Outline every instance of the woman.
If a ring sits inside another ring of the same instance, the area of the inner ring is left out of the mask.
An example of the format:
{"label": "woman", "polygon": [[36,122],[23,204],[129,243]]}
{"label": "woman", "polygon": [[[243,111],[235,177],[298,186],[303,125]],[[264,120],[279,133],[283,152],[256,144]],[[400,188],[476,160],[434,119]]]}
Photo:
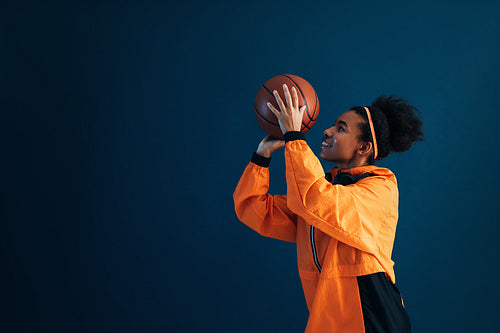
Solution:
{"label": "woman", "polygon": [[[297,90],[283,85],[286,104],[276,91],[273,92],[281,110],[268,105],[277,117],[285,140],[271,140],[269,136],[262,140],[242,176],[233,195],[237,216],[244,223],[262,235],[296,243],[299,273],[310,314],[305,332],[410,332],[410,322],[404,306],[402,297],[395,285],[394,263],[391,259],[398,215],[398,191],[396,177],[389,169],[376,166],[374,161],[383,159],[392,152],[401,152],[409,149],[414,141],[423,140],[422,122],[415,113],[419,111],[404,100],[381,95],[370,107],[354,107],[340,116],[331,128],[325,129],[319,157],[337,164],[326,176],[319,161],[306,143],[304,134],[300,132],[305,106],[299,109]],[[285,150],[287,195],[268,195],[270,155],[284,146]]]}

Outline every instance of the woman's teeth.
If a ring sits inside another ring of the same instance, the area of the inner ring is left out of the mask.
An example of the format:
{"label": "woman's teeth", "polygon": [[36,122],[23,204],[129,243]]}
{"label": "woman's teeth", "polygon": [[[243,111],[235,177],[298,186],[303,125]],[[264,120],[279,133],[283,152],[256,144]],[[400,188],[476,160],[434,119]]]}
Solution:
{"label": "woman's teeth", "polygon": [[321,143],[322,146],[331,147],[332,145],[327,143],[326,141],[322,141],[322,145]]}

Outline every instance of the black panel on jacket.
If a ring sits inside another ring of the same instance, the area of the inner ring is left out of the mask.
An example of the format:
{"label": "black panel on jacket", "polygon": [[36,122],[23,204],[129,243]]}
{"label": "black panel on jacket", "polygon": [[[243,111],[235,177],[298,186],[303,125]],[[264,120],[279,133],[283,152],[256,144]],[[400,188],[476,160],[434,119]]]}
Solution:
{"label": "black panel on jacket", "polygon": [[411,332],[410,319],[402,303],[402,297],[396,286],[389,280],[384,272],[371,274],[357,277],[359,291],[362,308],[365,332],[370,333],[402,333]]}

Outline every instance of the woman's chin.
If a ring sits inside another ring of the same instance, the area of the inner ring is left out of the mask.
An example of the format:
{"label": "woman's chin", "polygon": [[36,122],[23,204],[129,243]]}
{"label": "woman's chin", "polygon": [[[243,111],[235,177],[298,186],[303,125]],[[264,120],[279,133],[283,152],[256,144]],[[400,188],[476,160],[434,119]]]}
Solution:
{"label": "woman's chin", "polygon": [[329,157],[324,155],[322,151],[320,151],[318,155],[318,157],[325,161],[327,161],[332,162],[330,158]]}

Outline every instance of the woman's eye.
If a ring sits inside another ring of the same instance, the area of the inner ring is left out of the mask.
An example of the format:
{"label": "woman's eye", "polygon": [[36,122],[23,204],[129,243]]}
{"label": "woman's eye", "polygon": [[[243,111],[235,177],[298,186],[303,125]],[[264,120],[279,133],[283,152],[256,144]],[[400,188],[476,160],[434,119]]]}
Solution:
{"label": "woman's eye", "polygon": [[339,131],[345,131],[343,127],[339,127]]}

